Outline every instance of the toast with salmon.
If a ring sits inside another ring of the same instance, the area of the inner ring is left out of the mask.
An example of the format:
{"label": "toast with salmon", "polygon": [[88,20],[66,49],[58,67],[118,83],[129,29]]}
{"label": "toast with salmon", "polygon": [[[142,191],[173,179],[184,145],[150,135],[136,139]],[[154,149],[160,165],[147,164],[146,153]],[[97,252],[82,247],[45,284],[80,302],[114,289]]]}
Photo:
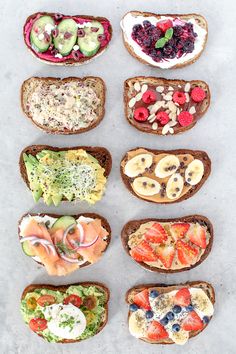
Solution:
{"label": "toast with salmon", "polygon": [[210,91],[206,82],[198,80],[187,81],[183,80],[169,80],[161,78],[138,76],[126,80],[124,84],[124,98],[125,114],[126,118],[131,125],[140,131],[164,136],[182,133],[194,127],[197,122],[206,112],[210,104]]}
{"label": "toast with salmon", "polygon": [[98,214],[92,213],[81,214],[70,216],[51,214],[25,214],[18,223],[18,234],[22,249],[26,255],[44,266],[49,275],[60,276],[65,276],[81,268],[95,263],[100,260],[110,243],[111,237],[111,229],[107,220]]}
{"label": "toast with salmon", "polygon": [[142,267],[150,271],[161,273],[174,273],[189,270],[201,264],[208,256],[211,250],[213,242],[213,227],[209,219],[201,215],[191,215],[178,218],[170,219],[158,219],[152,218],[137,220],[130,220],[123,228],[121,234],[121,240],[126,253],[137,263]]}
{"label": "toast with salmon", "polygon": [[105,112],[105,95],[106,89],[104,81],[98,77],[86,77],[82,78],[74,77],[69,77],[64,79],[49,77],[44,78],[32,77],[22,83],[21,92],[21,105],[23,112],[30,121],[45,132],[52,134],[61,134],[66,135],[83,133],[94,128],[100,123],[104,116]]}
{"label": "toast with salmon", "polygon": [[102,54],[107,47],[112,37],[112,28],[109,20],[103,17],[97,17],[81,15],[69,16],[57,13],[39,12],[29,16],[24,24],[23,33],[25,43],[30,52],[38,59],[46,64],[59,65],[67,65],[74,66],[81,65],[89,62],[98,56]]}
{"label": "toast with salmon", "polygon": [[177,285],[153,284],[144,284],[133,287],[126,294],[126,301],[129,306],[128,320],[130,333],[135,337],[151,344],[173,344],[184,345],[191,338],[196,336],[204,330],[211,320],[214,312],[215,296],[214,290],[211,284],[203,281],[195,281]]}
{"label": "toast with salmon", "polygon": [[122,18],[121,23],[124,44],[126,48],[131,55],[142,63],[163,69],[180,68],[193,63],[200,57],[206,45],[208,34],[208,27],[206,19],[202,16],[198,14],[157,14],[146,12],[134,11],[130,11]]}
{"label": "toast with salmon", "polygon": [[211,169],[211,161],[207,153],[203,151],[183,149],[173,150],[157,150],[138,147],[127,152],[121,161],[120,170],[123,181],[125,185],[132,194],[141,199],[158,204],[166,204],[180,202],[194,195],[202,186],[210,175]]}
{"label": "toast with salmon", "polygon": [[78,342],[92,337],[100,332],[106,326],[108,319],[108,304],[110,293],[108,288],[101,283],[93,282],[82,282],[76,284],[56,286],[45,284],[32,284],[25,288],[21,297],[21,313],[24,321],[31,330],[48,342],[65,344]]}

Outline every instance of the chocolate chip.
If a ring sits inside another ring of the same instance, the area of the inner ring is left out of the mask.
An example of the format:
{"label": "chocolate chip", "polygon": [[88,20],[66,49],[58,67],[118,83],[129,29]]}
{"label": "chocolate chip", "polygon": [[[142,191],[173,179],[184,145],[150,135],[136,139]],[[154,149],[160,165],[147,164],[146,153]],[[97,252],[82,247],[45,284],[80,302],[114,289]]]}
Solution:
{"label": "chocolate chip", "polygon": [[177,197],[176,196],[175,192],[174,194],[172,194],[173,197]]}
{"label": "chocolate chip", "polygon": [[189,184],[186,182],[184,182],[184,186],[188,186]]}
{"label": "chocolate chip", "polygon": [[184,162],[181,162],[180,164],[180,168],[184,168]]}
{"label": "chocolate chip", "polygon": [[183,157],[183,160],[186,161],[189,159],[187,157]]}
{"label": "chocolate chip", "polygon": [[176,190],[177,192],[180,191],[180,188],[177,187]]}
{"label": "chocolate chip", "polygon": [[174,178],[175,183],[178,179],[176,178]]}
{"label": "chocolate chip", "polygon": [[161,187],[164,188],[165,187],[165,183],[161,183]]}
{"label": "chocolate chip", "polygon": [[181,173],[181,176],[184,177],[184,173]]}
{"label": "chocolate chip", "polygon": [[191,178],[188,178],[187,181],[190,182],[191,180]]}
{"label": "chocolate chip", "polygon": [[147,186],[147,182],[143,182],[143,186]]}
{"label": "chocolate chip", "polygon": [[141,158],[141,161],[144,162],[145,162],[145,158]]}

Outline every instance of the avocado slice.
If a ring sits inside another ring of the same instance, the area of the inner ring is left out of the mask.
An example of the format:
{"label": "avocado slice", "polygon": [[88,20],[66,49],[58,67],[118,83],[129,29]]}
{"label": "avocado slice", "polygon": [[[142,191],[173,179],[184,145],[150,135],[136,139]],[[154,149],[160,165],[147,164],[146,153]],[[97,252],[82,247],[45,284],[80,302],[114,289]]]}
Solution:
{"label": "avocado slice", "polygon": [[53,202],[55,206],[58,206],[59,205],[61,201],[63,196],[59,194],[57,195],[52,195],[52,197],[51,197]]}
{"label": "avocado slice", "polygon": [[34,156],[25,154],[24,153],[23,158],[27,172],[27,176],[30,183],[30,188],[35,202],[37,203],[42,195],[42,190],[40,186],[35,180],[35,168],[37,168],[38,161],[37,160]]}
{"label": "avocado slice", "polygon": [[76,224],[76,219],[71,216],[63,216],[59,218],[54,222],[54,223],[51,228],[51,231],[54,232],[58,230],[58,229],[62,229],[65,230],[70,226],[74,224]]}

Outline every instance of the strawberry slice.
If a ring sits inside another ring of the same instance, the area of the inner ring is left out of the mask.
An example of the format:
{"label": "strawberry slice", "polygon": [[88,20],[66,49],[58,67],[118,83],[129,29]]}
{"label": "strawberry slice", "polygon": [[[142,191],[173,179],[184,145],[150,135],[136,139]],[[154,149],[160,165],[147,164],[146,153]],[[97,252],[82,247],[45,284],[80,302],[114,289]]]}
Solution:
{"label": "strawberry slice", "polygon": [[134,299],[133,299],[135,304],[142,308],[146,310],[150,310],[151,309],[149,301],[149,293],[148,289],[146,289],[142,291],[135,295],[134,294]]}
{"label": "strawberry slice", "polygon": [[194,227],[190,229],[189,236],[190,241],[196,245],[204,249],[205,249],[207,245],[206,242],[206,232],[204,228],[200,225],[194,225]]}
{"label": "strawberry slice", "polygon": [[170,20],[164,20],[157,22],[156,27],[160,29],[161,31],[166,32],[167,30],[168,29],[172,27],[173,25],[172,21]]}
{"label": "strawberry slice", "polygon": [[175,241],[177,241],[179,239],[183,238],[189,229],[190,228],[190,224],[186,223],[178,223],[171,225],[170,230],[172,236]]}
{"label": "strawberry slice", "polygon": [[132,249],[130,252],[131,257],[135,260],[139,262],[148,261],[150,262],[155,261],[159,258],[147,241],[143,240],[143,241],[133,248]]}
{"label": "strawberry slice", "polygon": [[188,289],[189,288],[180,288],[182,289],[178,290],[174,297],[174,300],[175,304],[182,306],[188,306],[190,304],[191,300],[191,295]]}
{"label": "strawberry slice", "polygon": [[189,313],[186,318],[182,321],[181,326],[183,330],[189,331],[193,331],[202,330],[204,326],[204,325],[201,319],[197,314],[195,311],[193,311]]}
{"label": "strawberry slice", "polygon": [[145,239],[150,242],[153,243],[161,243],[167,240],[168,236],[167,232],[165,230],[162,226],[162,225],[158,223],[154,223],[150,229],[144,234]]}
{"label": "strawberry slice", "polygon": [[179,240],[176,244],[178,258],[180,262],[184,265],[190,265],[194,264],[199,253],[198,249],[195,248],[190,246],[189,244]]}
{"label": "strawberry slice", "polygon": [[175,247],[171,245],[162,245],[157,248],[157,253],[160,260],[165,267],[165,268],[169,269],[171,266],[172,265],[175,253]]}
{"label": "strawberry slice", "polygon": [[156,321],[152,321],[149,326],[147,332],[147,338],[153,340],[160,340],[169,337],[167,332],[163,326],[158,322]]}

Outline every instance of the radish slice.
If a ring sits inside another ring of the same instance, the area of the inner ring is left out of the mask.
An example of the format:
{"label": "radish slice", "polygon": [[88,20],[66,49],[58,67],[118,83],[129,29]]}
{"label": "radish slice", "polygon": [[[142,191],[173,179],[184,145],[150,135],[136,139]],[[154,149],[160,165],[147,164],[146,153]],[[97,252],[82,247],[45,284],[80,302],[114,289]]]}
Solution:
{"label": "radish slice", "polygon": [[81,265],[85,263],[87,261],[83,260],[73,259],[64,255],[65,254],[60,254],[60,257],[64,260],[71,263],[75,263],[79,265]]}
{"label": "radish slice", "polygon": [[97,241],[99,237],[98,235],[94,240],[89,243],[79,244],[81,245],[77,247],[77,249],[81,248],[85,248],[90,247],[97,242]]}

